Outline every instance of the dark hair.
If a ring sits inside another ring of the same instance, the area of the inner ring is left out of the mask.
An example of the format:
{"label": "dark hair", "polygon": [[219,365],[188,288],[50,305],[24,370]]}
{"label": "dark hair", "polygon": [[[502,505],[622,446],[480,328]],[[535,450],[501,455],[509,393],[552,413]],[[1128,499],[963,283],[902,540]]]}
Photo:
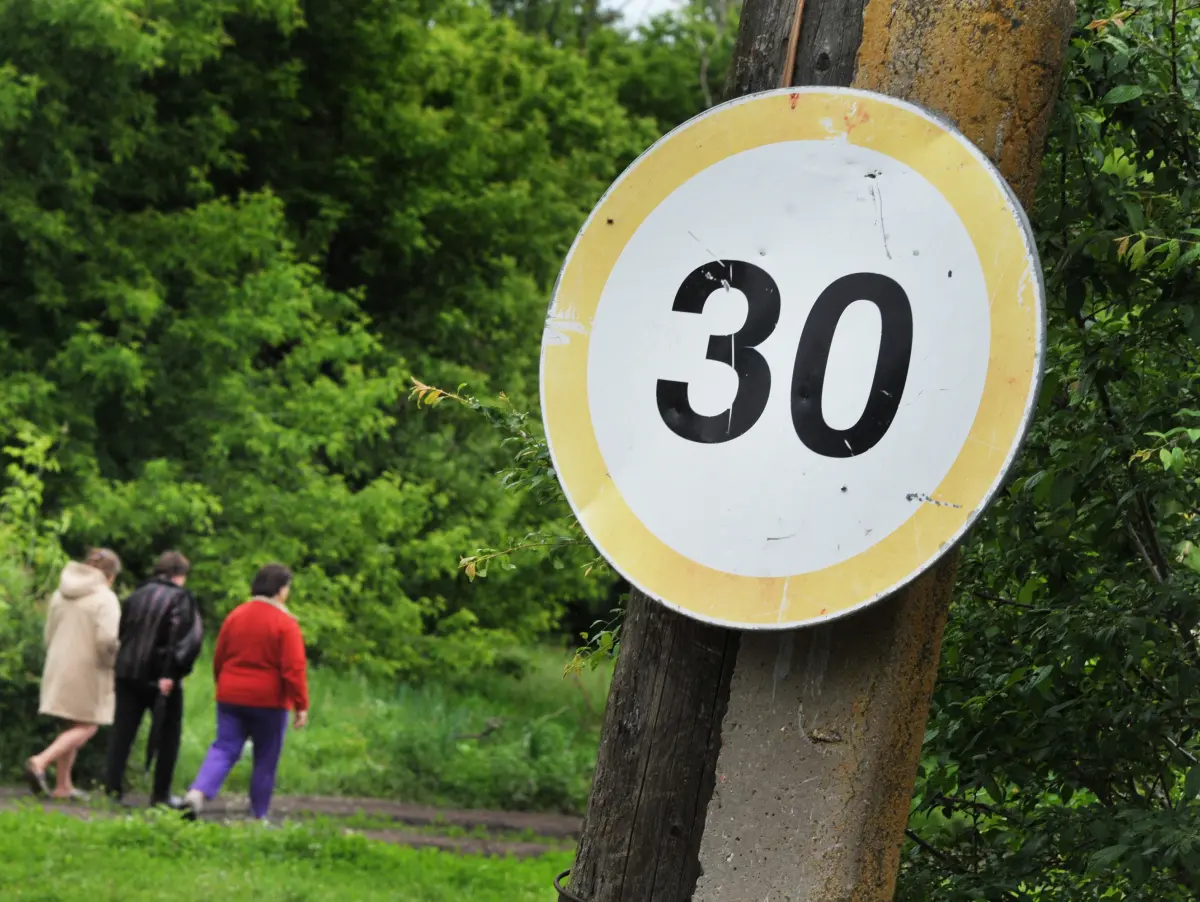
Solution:
{"label": "dark hair", "polygon": [[292,582],[292,571],[284,564],[272,563],[261,568],[253,579],[251,586],[251,594],[257,597],[272,598],[278,595],[281,590]]}
{"label": "dark hair", "polygon": [[114,580],[121,571],[122,567],[120,560],[115,552],[107,548],[94,548],[89,550],[83,562],[86,565],[99,570],[110,580]]}
{"label": "dark hair", "polygon": [[169,579],[179,577],[186,577],[190,571],[190,562],[184,555],[176,551],[171,550],[165,552],[160,555],[154,567],[154,575]]}

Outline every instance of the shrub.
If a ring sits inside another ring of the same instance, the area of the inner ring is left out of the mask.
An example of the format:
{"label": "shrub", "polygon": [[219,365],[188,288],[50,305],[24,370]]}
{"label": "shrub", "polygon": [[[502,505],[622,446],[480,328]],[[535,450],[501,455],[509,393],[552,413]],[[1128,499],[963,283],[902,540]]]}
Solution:
{"label": "shrub", "polygon": [[[52,723],[38,720],[38,690],[43,660],[44,601],[53,589],[67,557],[60,541],[66,522],[42,517],[43,474],[57,470],[53,438],[22,422],[10,429],[3,451],[6,461],[4,486],[0,494],[0,725],[0,759],[15,769],[53,729]],[[82,773],[93,771],[94,749],[84,757]]]}

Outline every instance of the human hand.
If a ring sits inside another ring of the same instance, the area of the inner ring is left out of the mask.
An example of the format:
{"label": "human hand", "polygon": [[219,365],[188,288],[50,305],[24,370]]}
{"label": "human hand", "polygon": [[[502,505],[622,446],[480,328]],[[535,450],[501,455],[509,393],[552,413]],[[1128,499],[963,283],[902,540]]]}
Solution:
{"label": "human hand", "polygon": [[304,729],[308,724],[308,720],[309,718],[307,710],[295,711],[293,725],[295,729]]}
{"label": "human hand", "polygon": [[158,685],[161,695],[165,696],[169,696],[172,692],[175,686],[174,680],[163,678],[158,681]]}

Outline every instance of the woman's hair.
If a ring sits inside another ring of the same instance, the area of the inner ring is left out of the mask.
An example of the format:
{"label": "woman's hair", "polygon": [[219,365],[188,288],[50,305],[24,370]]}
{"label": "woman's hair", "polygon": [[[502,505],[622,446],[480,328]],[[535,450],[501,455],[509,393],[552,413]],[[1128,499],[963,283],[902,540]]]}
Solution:
{"label": "woman's hair", "polygon": [[154,575],[168,579],[179,577],[186,577],[190,571],[190,562],[184,555],[176,551],[171,550],[163,553],[158,558],[154,568]]}
{"label": "woman's hair", "polygon": [[99,570],[110,580],[115,580],[122,568],[121,561],[115,552],[107,548],[94,548],[89,550],[83,562],[86,565]]}
{"label": "woman's hair", "polygon": [[292,573],[288,567],[282,564],[272,563],[261,568],[253,579],[251,586],[251,592],[254,597],[273,598],[292,582]]}

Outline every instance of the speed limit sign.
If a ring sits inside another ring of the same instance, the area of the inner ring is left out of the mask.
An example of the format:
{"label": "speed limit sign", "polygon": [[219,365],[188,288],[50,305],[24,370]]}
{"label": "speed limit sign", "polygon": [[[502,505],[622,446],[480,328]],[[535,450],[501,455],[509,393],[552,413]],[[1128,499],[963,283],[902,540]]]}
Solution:
{"label": "speed limit sign", "polygon": [[912,580],[945,553],[981,513],[1013,461],[1033,411],[1041,373],[1045,312],[1041,271],[1030,226],[1007,185],[982,153],[951,126],[916,106],[869,92],[814,87],[768,92],[717,106],[665,136],[625,171],[604,196],[574,241],[559,278],[544,331],[541,368],[542,407],[554,467],[580,523],[600,551],[634,586],[688,616],[739,628],[784,628],[829,620],[868,605]]}

